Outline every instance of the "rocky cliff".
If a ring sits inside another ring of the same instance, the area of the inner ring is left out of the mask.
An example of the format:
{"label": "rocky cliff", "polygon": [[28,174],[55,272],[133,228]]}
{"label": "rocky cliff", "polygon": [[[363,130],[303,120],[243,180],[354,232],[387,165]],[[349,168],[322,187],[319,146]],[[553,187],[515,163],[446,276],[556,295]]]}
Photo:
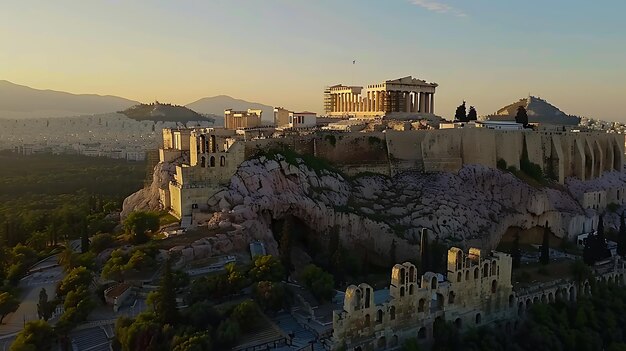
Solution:
{"label": "rocky cliff", "polygon": [[[474,245],[485,248],[494,248],[509,227],[527,229],[547,223],[554,235],[561,238],[574,235],[594,227],[597,220],[595,212],[582,209],[566,187],[534,188],[511,174],[477,165],[464,166],[458,174],[448,173],[425,174],[419,173],[404,173],[392,178],[376,175],[368,175],[350,179],[326,169],[313,169],[301,160],[290,163],[279,154],[270,158],[264,157],[248,160],[241,165],[228,186],[209,199],[209,206],[225,220],[238,226],[237,236],[244,235],[249,240],[262,240],[272,253],[277,247],[270,229],[271,221],[289,214],[296,216],[323,236],[334,226],[339,228],[344,246],[358,250],[368,250],[370,254],[387,257],[395,239],[398,259],[415,258],[420,228],[429,228],[440,240],[462,246]],[[609,176],[622,182],[626,180],[619,172]],[[602,184],[603,178],[591,182]]]}

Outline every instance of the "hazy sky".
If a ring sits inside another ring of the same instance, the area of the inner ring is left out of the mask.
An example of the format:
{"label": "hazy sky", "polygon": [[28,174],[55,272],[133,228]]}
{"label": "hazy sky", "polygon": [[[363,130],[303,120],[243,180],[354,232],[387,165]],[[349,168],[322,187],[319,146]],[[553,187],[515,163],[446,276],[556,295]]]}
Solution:
{"label": "hazy sky", "polygon": [[524,1],[502,0],[204,0],[193,1],[121,0],[114,1],[58,0],[0,0],[0,78],[37,88],[83,93],[113,94],[146,102],[156,100],[185,104],[200,98],[221,94],[268,104],[321,112],[323,86],[339,83],[363,85],[410,75],[439,83],[436,98],[436,112],[448,118],[463,98],[476,107],[480,115],[489,113],[530,93],[548,100],[568,113],[626,122],[623,106],[626,94],[626,0],[528,0]]}

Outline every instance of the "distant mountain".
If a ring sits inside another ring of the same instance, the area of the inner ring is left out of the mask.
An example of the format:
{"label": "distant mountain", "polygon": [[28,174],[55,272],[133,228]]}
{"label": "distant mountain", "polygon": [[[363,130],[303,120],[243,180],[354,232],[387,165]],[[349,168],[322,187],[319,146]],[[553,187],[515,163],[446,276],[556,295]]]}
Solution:
{"label": "distant mountain", "polygon": [[5,80],[0,80],[0,118],[26,118],[49,117],[60,117],[87,114],[97,114],[113,112],[126,109],[131,106],[138,104],[138,102],[115,96],[106,96],[91,94],[73,94],[59,91],[34,89],[26,86],[15,84]]}
{"label": "distant mountain", "polygon": [[529,96],[529,97],[521,99],[500,109],[494,114],[485,117],[485,119],[499,121],[513,121],[520,105],[526,108],[530,123],[536,123],[557,124],[566,125],[578,125],[580,121],[580,117],[568,115],[553,105],[542,99],[534,96]]}
{"label": "distant mountain", "polygon": [[186,105],[189,108],[200,113],[214,115],[224,117],[224,110],[229,109],[237,110],[258,109],[263,110],[262,115],[262,120],[269,121],[273,121],[273,107],[271,106],[261,104],[233,98],[225,95],[218,95],[220,96],[206,97]]}
{"label": "distant mountain", "polygon": [[206,117],[184,106],[160,103],[158,101],[150,104],[138,104],[118,113],[123,114],[130,118],[138,121],[149,120],[153,121],[186,123],[190,121],[209,121],[216,122],[213,118]]}

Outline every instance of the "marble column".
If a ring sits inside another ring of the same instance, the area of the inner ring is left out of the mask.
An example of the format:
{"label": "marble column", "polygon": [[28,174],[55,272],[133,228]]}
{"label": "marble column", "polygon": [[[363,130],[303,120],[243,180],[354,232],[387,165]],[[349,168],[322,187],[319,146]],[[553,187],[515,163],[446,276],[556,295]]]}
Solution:
{"label": "marble column", "polygon": [[405,111],[403,112],[411,112],[411,97],[410,92],[405,92],[404,96],[405,98]]}
{"label": "marble column", "polygon": [[419,100],[418,93],[414,92],[413,93],[413,99],[412,108],[411,112],[416,113],[418,112],[419,108]]}
{"label": "marble column", "polygon": [[376,112],[380,111],[380,104],[379,100],[380,96],[379,91],[374,91],[374,111]]}
{"label": "marble column", "polygon": [[431,94],[427,93],[425,95],[425,113],[430,113],[430,95]]}
{"label": "marble column", "polygon": [[434,114],[435,113],[434,94],[435,93],[431,94],[431,100],[430,109],[430,113]]}

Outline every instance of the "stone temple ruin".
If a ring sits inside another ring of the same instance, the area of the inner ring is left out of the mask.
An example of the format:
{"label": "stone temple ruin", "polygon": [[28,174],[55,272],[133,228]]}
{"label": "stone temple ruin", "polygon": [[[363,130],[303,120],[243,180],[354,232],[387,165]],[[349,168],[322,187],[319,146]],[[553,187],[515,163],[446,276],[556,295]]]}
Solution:
{"label": "stone temple ruin", "polygon": [[[457,248],[451,248],[448,252],[447,275],[444,279],[433,272],[427,272],[418,279],[416,266],[410,263],[397,264],[393,267],[389,289],[380,294],[367,284],[352,285],[347,288],[342,310],[333,313],[332,350],[352,350],[357,351],[399,349],[406,340],[414,338],[420,343],[427,344],[432,341],[435,324],[438,320],[452,322],[459,330],[486,325],[510,332],[517,328],[519,321],[525,317],[526,310],[536,303],[550,303],[558,300],[575,301],[578,294],[591,294],[590,283],[578,284],[572,281],[562,280],[535,286],[528,289],[514,290],[511,282],[512,260],[510,255],[495,251],[484,253],[472,247],[467,254]],[[622,260],[616,257],[595,271],[596,279],[623,285],[626,266]]]}

